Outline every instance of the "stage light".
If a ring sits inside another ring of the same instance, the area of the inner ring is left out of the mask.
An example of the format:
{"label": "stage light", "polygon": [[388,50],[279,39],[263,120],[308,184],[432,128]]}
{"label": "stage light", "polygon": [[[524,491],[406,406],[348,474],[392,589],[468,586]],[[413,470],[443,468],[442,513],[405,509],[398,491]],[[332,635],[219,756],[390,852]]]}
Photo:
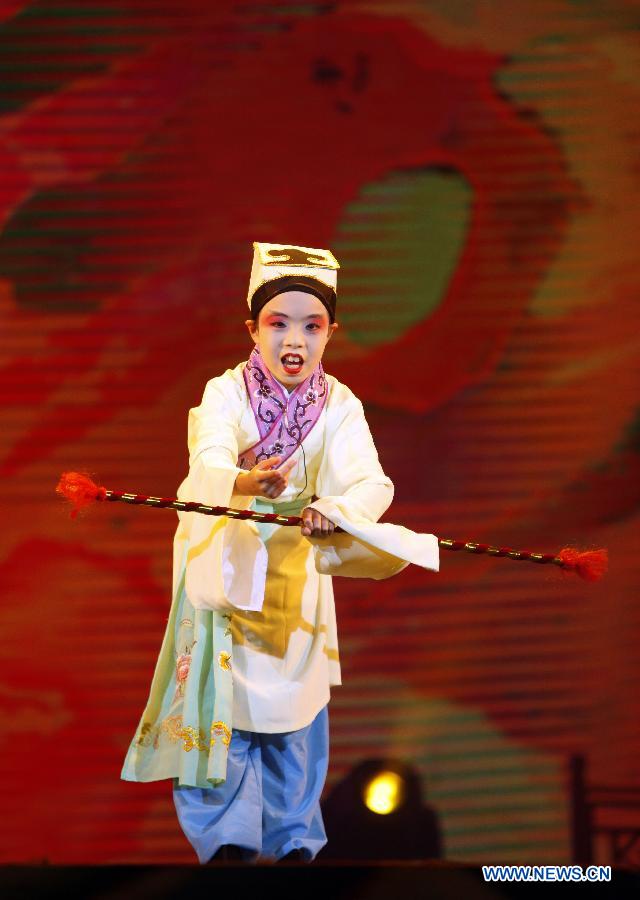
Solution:
{"label": "stage light", "polygon": [[381,772],[367,783],[363,795],[364,802],[368,809],[377,814],[386,815],[397,809],[404,802],[405,787],[404,782],[398,773],[389,770]]}
{"label": "stage light", "polygon": [[436,811],[423,802],[420,771],[411,763],[387,757],[363,760],[336,783],[322,804],[322,813],[329,843],[321,852],[322,858],[362,860],[432,859],[442,857],[442,840]]}

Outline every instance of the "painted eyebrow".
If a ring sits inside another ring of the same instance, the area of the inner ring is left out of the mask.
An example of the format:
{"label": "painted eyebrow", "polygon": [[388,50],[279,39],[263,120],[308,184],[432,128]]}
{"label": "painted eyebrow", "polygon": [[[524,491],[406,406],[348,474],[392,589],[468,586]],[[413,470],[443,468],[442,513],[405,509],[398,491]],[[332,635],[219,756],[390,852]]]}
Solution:
{"label": "painted eyebrow", "polygon": [[[268,314],[271,316],[278,316],[286,318],[289,318],[289,316],[283,313],[275,311],[272,311]],[[311,318],[323,318],[323,314],[311,314],[305,317],[308,319]]]}

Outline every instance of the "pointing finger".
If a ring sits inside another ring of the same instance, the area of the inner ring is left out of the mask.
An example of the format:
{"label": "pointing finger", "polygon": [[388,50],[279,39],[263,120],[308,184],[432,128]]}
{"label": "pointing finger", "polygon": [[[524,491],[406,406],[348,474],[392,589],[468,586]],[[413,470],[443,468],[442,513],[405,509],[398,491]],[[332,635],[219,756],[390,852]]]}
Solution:
{"label": "pointing finger", "polygon": [[273,456],[261,461],[257,464],[266,469],[270,469],[275,468],[280,461],[282,457],[280,456]]}
{"label": "pointing finger", "polygon": [[278,471],[282,474],[288,473],[297,463],[297,461],[290,457],[287,461],[285,461],[282,465],[278,467],[277,471]]}

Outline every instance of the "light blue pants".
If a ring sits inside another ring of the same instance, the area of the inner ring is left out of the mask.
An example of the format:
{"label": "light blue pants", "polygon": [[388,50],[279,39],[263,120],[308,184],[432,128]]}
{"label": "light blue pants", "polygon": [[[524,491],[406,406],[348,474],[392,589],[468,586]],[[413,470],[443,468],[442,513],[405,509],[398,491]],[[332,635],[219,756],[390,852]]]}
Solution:
{"label": "light blue pants", "polygon": [[233,729],[228,755],[226,781],[218,787],[205,789],[174,784],[173,796],[180,825],[196,852],[200,863],[207,863],[222,845],[233,844],[245,849],[247,860],[255,861],[260,856],[277,860],[296,848],[303,849],[307,860],[312,860],[327,842],[320,806],[320,798],[327,774],[329,745],[328,710],[326,705],[308,726],[292,732],[269,734]]}

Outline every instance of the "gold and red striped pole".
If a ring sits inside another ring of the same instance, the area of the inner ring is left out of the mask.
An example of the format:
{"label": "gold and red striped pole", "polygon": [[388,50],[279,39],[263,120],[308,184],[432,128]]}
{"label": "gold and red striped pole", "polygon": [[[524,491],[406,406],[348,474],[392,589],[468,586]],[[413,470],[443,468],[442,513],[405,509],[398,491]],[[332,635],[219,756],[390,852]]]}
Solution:
{"label": "gold and red striped pole", "polygon": [[[196,502],[182,501],[175,498],[157,497],[136,493],[115,491],[96,485],[86,473],[68,472],[63,474],[56,488],[57,492],[71,502],[73,507],[71,515],[74,519],[80,510],[96,501],[119,502],[210,515],[223,515],[233,518],[290,526],[300,525],[303,519],[298,516],[285,516],[275,513],[263,513],[252,510],[241,510],[220,506],[212,506]],[[606,573],[608,565],[608,554],[605,548],[581,551],[571,547],[564,548],[556,554],[519,550],[504,546],[495,546],[477,542],[438,538],[439,547],[453,551],[464,551],[475,554],[485,554],[493,557],[555,565],[567,571],[572,571],[587,581],[597,581]],[[335,532],[343,532],[342,528],[336,527]]]}

